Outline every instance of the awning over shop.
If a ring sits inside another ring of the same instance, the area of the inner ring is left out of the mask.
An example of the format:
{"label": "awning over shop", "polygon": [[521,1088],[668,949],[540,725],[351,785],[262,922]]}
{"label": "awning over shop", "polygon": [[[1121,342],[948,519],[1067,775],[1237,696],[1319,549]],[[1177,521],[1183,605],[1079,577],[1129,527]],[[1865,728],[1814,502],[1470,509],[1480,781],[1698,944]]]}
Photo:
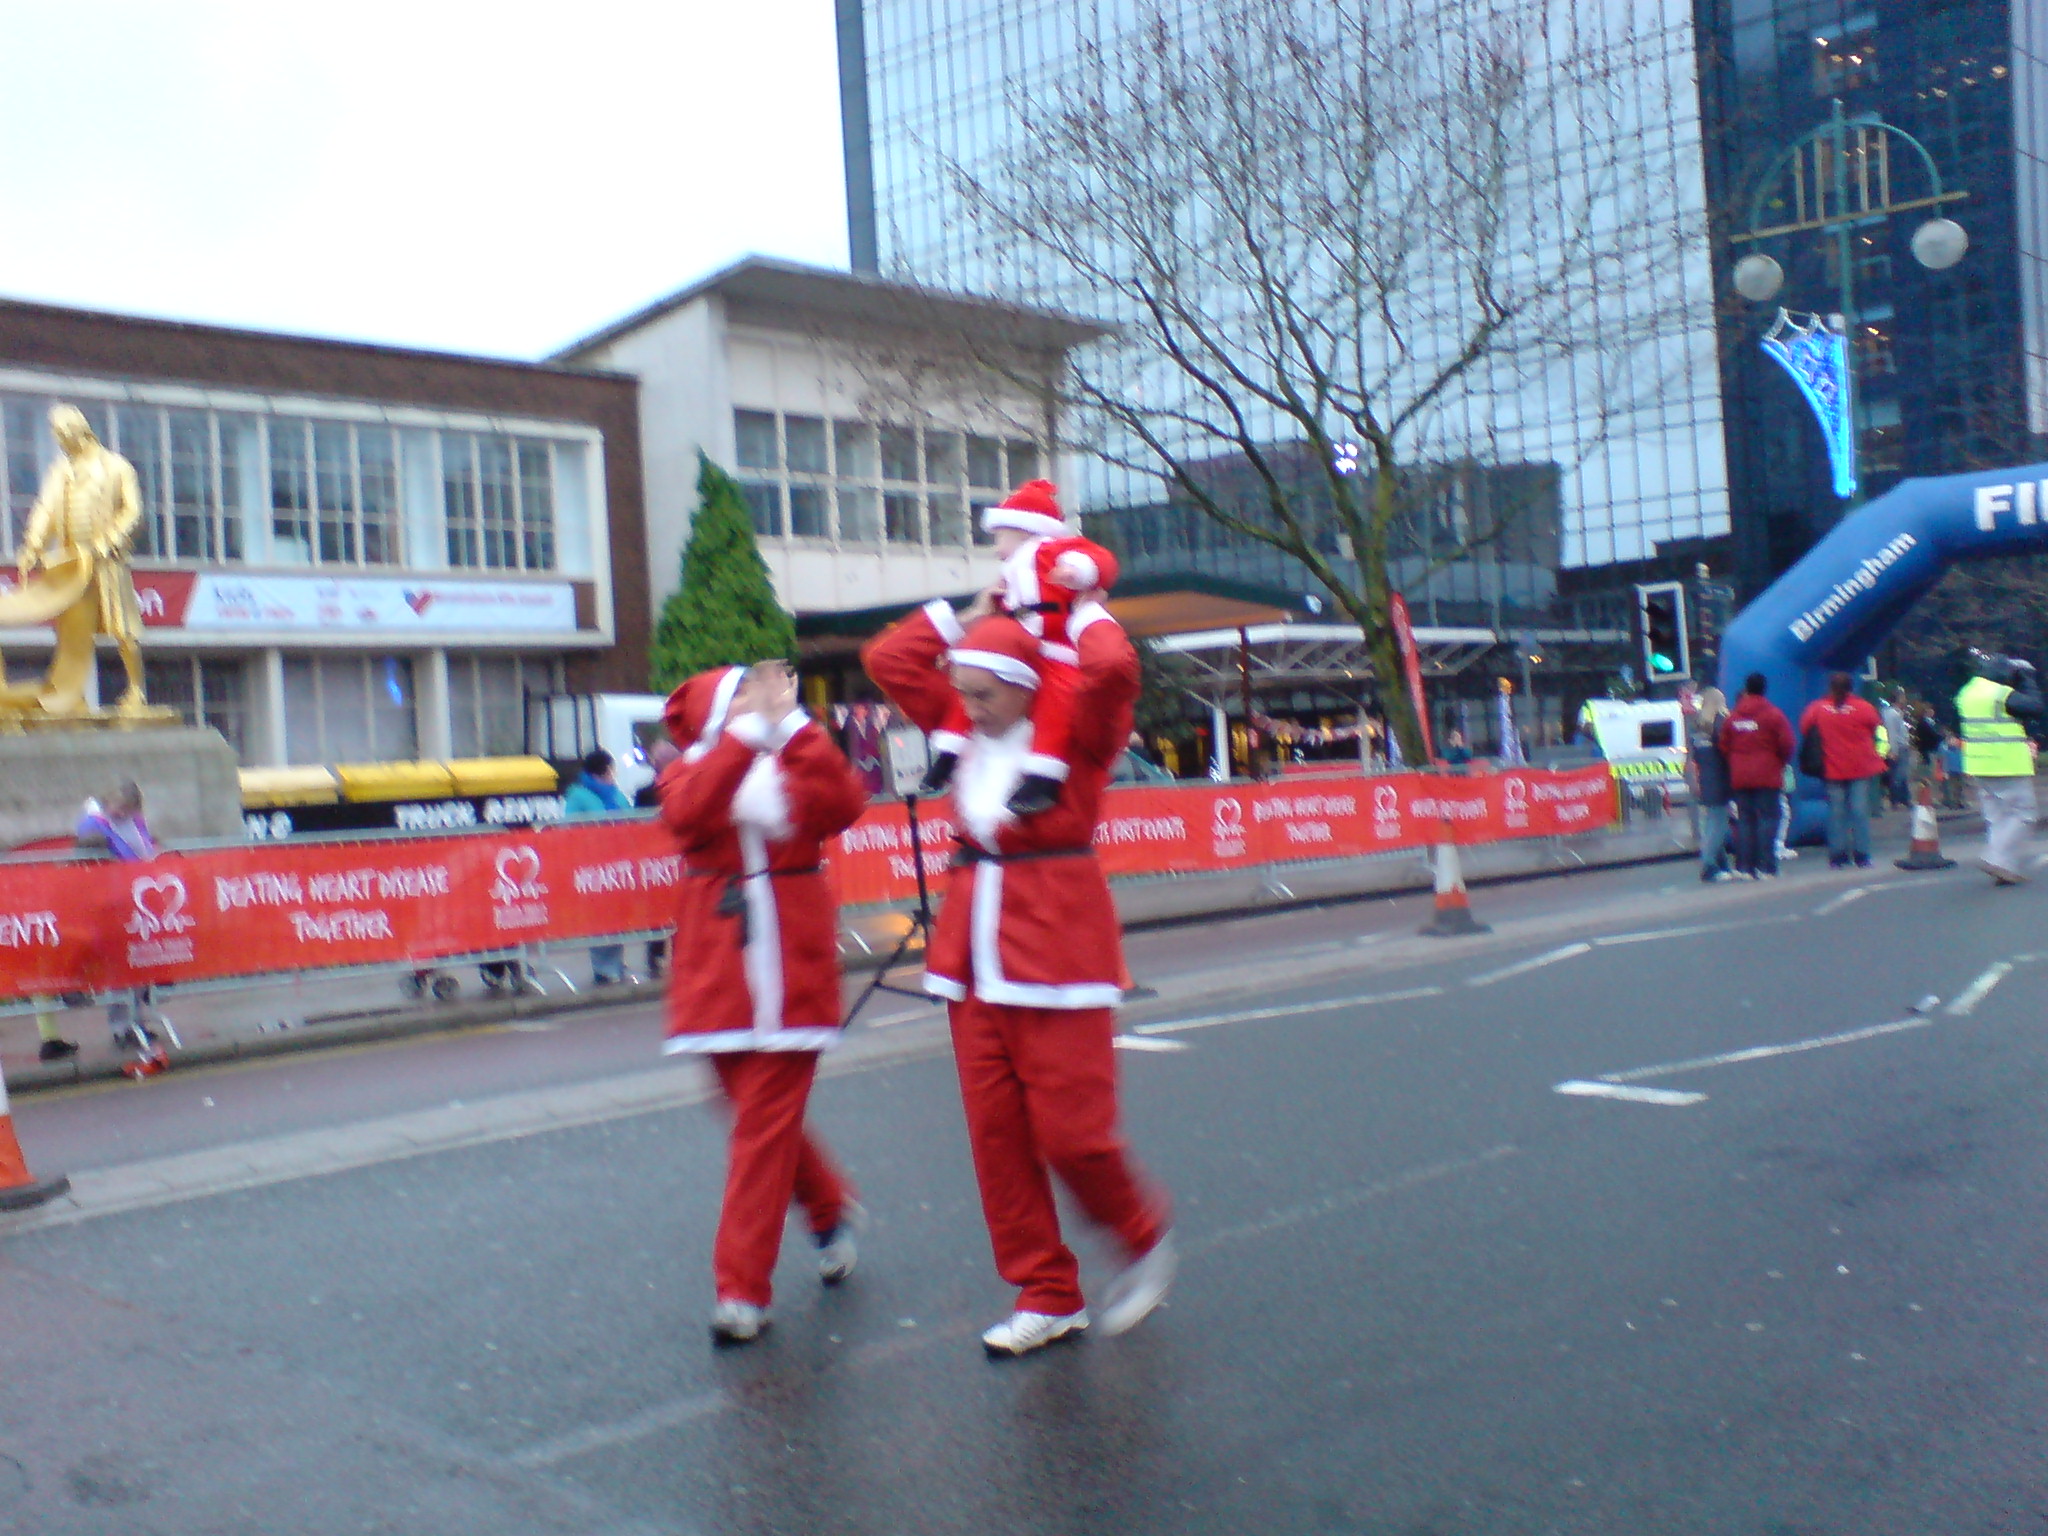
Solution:
{"label": "awning over shop", "polygon": [[[1252,689],[1326,687],[1350,692],[1375,675],[1360,629],[1351,625],[1312,623],[1271,623],[1169,634],[1154,641],[1157,652],[1176,658],[1189,692],[1219,700],[1236,697],[1248,679]],[[1451,677],[1471,668],[1502,644],[1512,644],[1525,633],[1539,645],[1559,649],[1574,645],[1615,644],[1628,639],[1622,631],[1545,629],[1505,634],[1487,627],[1425,627],[1413,630],[1424,672],[1433,677]]]}

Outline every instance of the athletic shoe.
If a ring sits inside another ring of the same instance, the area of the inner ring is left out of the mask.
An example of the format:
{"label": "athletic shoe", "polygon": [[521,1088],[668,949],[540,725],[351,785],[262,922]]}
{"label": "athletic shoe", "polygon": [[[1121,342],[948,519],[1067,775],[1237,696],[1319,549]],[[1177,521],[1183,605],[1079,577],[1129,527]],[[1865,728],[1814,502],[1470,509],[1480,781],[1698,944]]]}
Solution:
{"label": "athletic shoe", "polygon": [[1867,856],[1859,856],[1854,859],[1855,868],[1866,869],[1873,867],[1873,862],[1871,858]]}
{"label": "athletic shoe", "polygon": [[2015,871],[1993,864],[1987,860],[1978,860],[1978,867],[1991,876],[1997,885],[2015,885],[2024,883],[2026,877]]}
{"label": "athletic shoe", "polygon": [[710,1321],[710,1330],[714,1343],[720,1346],[735,1346],[754,1342],[768,1328],[770,1320],[767,1308],[742,1302],[721,1300],[716,1306]]}
{"label": "athletic shoe", "polygon": [[1109,1336],[1120,1335],[1140,1323],[1165,1296],[1177,1270],[1177,1256],[1171,1233],[1162,1234],[1152,1248],[1113,1277],[1107,1288],[1101,1314],[1103,1332]]}
{"label": "athletic shoe", "polygon": [[79,1048],[76,1043],[59,1038],[42,1040],[39,1047],[39,1060],[45,1062],[66,1059],[77,1054]]}
{"label": "athletic shoe", "polygon": [[1072,1314],[1056,1315],[1021,1310],[985,1331],[981,1337],[985,1351],[992,1357],[1017,1357],[1063,1339],[1078,1337],[1090,1324],[1085,1308]]}
{"label": "athletic shoe", "polygon": [[828,1286],[838,1285],[853,1272],[857,1261],[856,1235],[865,1230],[868,1218],[865,1209],[858,1201],[849,1199],[843,1204],[837,1225],[828,1232],[813,1234],[818,1251],[818,1271],[822,1283]]}

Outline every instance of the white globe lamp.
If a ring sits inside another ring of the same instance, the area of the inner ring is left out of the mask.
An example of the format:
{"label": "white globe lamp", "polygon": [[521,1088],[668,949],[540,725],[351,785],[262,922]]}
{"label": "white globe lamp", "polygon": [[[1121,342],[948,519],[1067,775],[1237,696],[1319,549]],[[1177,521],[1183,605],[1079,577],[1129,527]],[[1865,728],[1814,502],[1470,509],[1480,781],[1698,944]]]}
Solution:
{"label": "white globe lamp", "polygon": [[1968,233],[1957,223],[1944,217],[1925,222],[1915,233],[1911,243],[1912,254],[1920,266],[1933,271],[1945,271],[1957,265],[1969,249]]}
{"label": "white globe lamp", "polygon": [[1736,263],[1733,274],[1734,286],[1743,297],[1757,303],[1767,302],[1776,297],[1783,287],[1784,273],[1779,263],[1769,256],[1754,252]]}

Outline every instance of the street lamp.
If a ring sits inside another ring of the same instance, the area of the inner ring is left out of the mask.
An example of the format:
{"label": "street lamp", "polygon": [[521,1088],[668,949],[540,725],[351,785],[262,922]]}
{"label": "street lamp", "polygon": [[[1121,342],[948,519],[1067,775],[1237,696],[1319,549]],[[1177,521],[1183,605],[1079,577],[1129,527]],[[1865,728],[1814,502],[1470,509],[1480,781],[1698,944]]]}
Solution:
{"label": "street lamp", "polygon": [[[1834,235],[1840,308],[1833,315],[1797,314],[1782,307],[1761,345],[1789,374],[1815,412],[1828,447],[1837,496],[1849,501],[1858,499],[1856,405],[1849,339],[1857,322],[1853,242],[1858,227],[1904,212],[1925,209],[1932,214],[1915,233],[1910,246],[1916,262],[1930,271],[1949,270],[1962,260],[1970,244],[1963,228],[1941,212],[1946,204],[1966,198],[1967,192],[1946,190],[1933,156],[1914,135],[1872,113],[1849,118],[1837,98],[1829,120],[1804,134],[1781,153],[1759,181],[1749,208],[1748,229],[1732,243],[1745,244],[1809,232]],[[1769,303],[1781,293],[1786,277],[1779,261],[1757,248],[1736,262],[1732,274],[1736,292],[1755,303]],[[1929,182],[1929,195],[1907,199],[1893,198],[1891,145],[1896,139],[1916,154]],[[1766,198],[1790,176],[1791,220],[1760,228]]]}

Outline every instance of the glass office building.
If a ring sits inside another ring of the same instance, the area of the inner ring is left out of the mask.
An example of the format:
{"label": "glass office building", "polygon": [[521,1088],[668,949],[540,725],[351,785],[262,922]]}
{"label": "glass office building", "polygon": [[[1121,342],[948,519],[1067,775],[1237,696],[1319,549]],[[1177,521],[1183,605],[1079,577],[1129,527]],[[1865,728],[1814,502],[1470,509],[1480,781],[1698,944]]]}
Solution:
{"label": "glass office building", "polygon": [[[1587,405],[1603,362],[1594,323],[1570,365],[1537,383],[1500,369],[1469,409],[1488,420],[1449,452],[1418,454],[1431,466],[1475,458],[1504,472],[1537,474],[1556,486],[1555,522],[1515,564],[1547,544],[1566,567],[1653,557],[1659,544],[1718,538],[1729,531],[1729,507],[1700,138],[1692,0],[1571,0],[1544,13],[1569,13],[1569,24],[1608,38],[1628,30],[1627,57],[1599,87],[1611,96],[1585,119],[1622,127],[1596,154],[1636,165],[1633,181],[1668,189],[1667,217],[1604,232],[1616,245],[1667,240],[1671,247],[1615,263],[1585,310],[1611,326],[1658,315],[1647,372],[1656,378],[1620,414],[1600,419]],[[1132,0],[838,0],[850,234],[855,269],[1118,319],[1115,302],[1028,254],[988,241],[960,203],[955,168],[992,168],[1016,149],[1019,102],[1058,105],[1084,45],[1115,53],[1142,11]],[[1069,465],[1085,508],[1156,541],[1174,515],[1158,481],[1079,457]],[[1432,14],[1443,25],[1445,58],[1471,54],[1503,8],[1473,0],[1440,0]],[[1216,7],[1205,0],[1181,0],[1175,24],[1192,36],[1213,24]],[[1516,597],[1537,600],[1537,585],[1517,575]],[[1214,569],[1227,551],[1204,547],[1201,565]],[[1697,238],[1677,241],[1679,228],[1698,228]]]}
{"label": "glass office building", "polygon": [[[1842,515],[1816,428],[1790,383],[1757,345],[1778,307],[1845,315],[1853,343],[1859,468],[1865,497],[1881,494],[1903,478],[2038,461],[2048,422],[2048,364],[2042,331],[2048,303],[2042,245],[2048,240],[2048,5],[2036,0],[1717,0],[1702,7],[1701,57],[1708,181],[1716,207],[1715,266],[1724,275],[1748,249],[1762,248],[1785,268],[1785,291],[1765,306],[1731,298],[1723,308],[1722,340],[1731,479],[1737,506],[1734,559],[1744,592],[1759,590]],[[1910,253],[1913,233],[1938,212],[1964,225],[1971,249],[1953,270],[1929,272]],[[1836,101],[1852,126],[1840,167],[1846,199],[1826,200],[1813,178],[1834,179],[1830,143],[1811,144],[1774,177],[1771,164],[1832,117]],[[1745,239],[1760,195],[1766,229],[1829,210],[1855,213],[1846,274],[1833,233],[1808,229],[1758,242]],[[1951,201],[1933,207],[1934,188],[1910,142],[1872,127],[1878,119],[1912,136],[1930,153]]]}

